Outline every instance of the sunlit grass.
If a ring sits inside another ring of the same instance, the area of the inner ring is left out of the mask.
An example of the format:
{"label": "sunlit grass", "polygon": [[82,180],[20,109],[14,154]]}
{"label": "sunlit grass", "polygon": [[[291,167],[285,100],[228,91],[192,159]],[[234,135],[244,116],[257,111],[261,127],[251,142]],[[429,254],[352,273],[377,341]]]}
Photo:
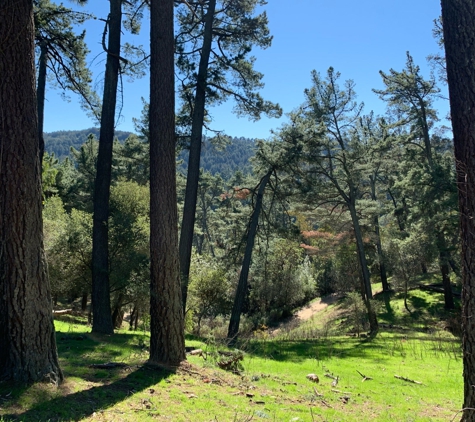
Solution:
{"label": "sunlit grass", "polygon": [[[66,380],[59,389],[41,384],[23,388],[11,388],[5,384],[0,386],[0,420],[41,421],[96,420],[119,421],[243,421],[256,420],[293,421],[444,421],[451,420],[462,405],[462,376],[461,349],[459,340],[441,328],[440,317],[446,315],[441,306],[441,297],[427,292],[412,291],[410,302],[412,313],[419,312],[417,318],[405,310],[399,295],[390,298],[391,313],[380,298],[380,322],[396,328],[382,328],[376,338],[352,338],[346,334],[345,313],[341,302],[328,307],[292,331],[282,330],[277,337],[271,337],[267,331],[258,332],[253,339],[243,340],[239,347],[245,352],[241,374],[232,374],[217,367],[218,350],[228,350],[220,340],[188,338],[187,345],[203,349],[205,356],[188,356],[188,364],[175,371],[147,366],[149,333],[122,330],[111,336],[93,336],[84,320],[73,319],[56,321],[59,356]],[[127,363],[126,368],[100,369],[89,365],[106,362]],[[311,372],[321,380],[317,385],[306,378]],[[394,377],[394,374],[421,383],[417,384]],[[331,384],[338,375],[338,385]]]}

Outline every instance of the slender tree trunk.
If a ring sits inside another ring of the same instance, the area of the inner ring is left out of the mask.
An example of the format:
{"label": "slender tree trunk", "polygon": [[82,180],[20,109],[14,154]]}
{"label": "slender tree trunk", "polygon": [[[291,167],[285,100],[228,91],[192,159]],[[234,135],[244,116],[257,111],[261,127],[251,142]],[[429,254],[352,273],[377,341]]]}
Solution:
{"label": "slender tree trunk", "polygon": [[449,254],[447,250],[446,240],[442,232],[438,229],[437,240],[437,244],[439,252],[439,265],[442,277],[444,293],[445,309],[454,309],[455,307],[453,296],[452,288],[449,273]]}
{"label": "slender tree trunk", "polygon": [[38,125],[39,149],[39,154],[40,164],[42,165],[45,147],[43,131],[44,125],[44,107],[45,99],[46,83],[47,69],[48,51],[46,46],[42,44],[40,47],[40,53],[38,69],[37,92]]}
{"label": "slender tree trunk", "polygon": [[242,309],[246,295],[247,289],[249,269],[250,269],[252,254],[255,238],[257,233],[259,217],[262,207],[263,197],[265,189],[271,177],[272,171],[269,171],[262,179],[260,183],[256,199],[255,207],[252,214],[247,235],[246,246],[240,275],[236,292],[229,325],[227,338],[232,345],[236,342],[239,330],[240,320]]}
{"label": "slender tree trunk", "polygon": [[110,0],[110,11],[108,19],[108,28],[109,32],[108,47],[104,85],[103,101],[96,177],[94,191],[92,270],[93,323],[92,331],[96,333],[109,334],[113,333],[113,325],[111,313],[110,294],[109,266],[108,231],[109,205],[111,178],[113,146],[115,123],[115,114],[119,69],[119,58],[120,54],[122,10],[121,6],[122,0]]}
{"label": "slender tree trunk", "polygon": [[83,312],[86,311],[87,307],[88,299],[88,294],[87,292],[83,292],[81,302],[81,309]]}
{"label": "slender tree trunk", "polygon": [[451,118],[453,130],[459,200],[462,249],[462,272],[463,276],[462,303],[462,326],[464,397],[462,421],[475,421],[475,391],[473,387],[475,383],[475,315],[475,199],[475,79],[474,75],[475,63],[475,3],[471,0],[442,0],[442,13],[447,66],[447,72],[451,110]]}
{"label": "slender tree trunk", "polygon": [[384,255],[381,242],[380,231],[379,218],[376,216],[374,220],[375,228],[376,239],[376,243],[380,272],[380,276],[382,284],[383,292],[387,292],[390,290],[388,281]]}
{"label": "slender tree trunk", "polygon": [[151,0],[151,55],[150,74],[151,78],[150,109],[150,246],[151,272],[151,325],[150,362],[158,364],[177,365],[185,359],[184,330],[184,317],[181,298],[179,260],[178,255],[178,228],[175,151],[175,102],[174,79],[174,0]]}
{"label": "slender tree trunk", "polygon": [[207,13],[205,16],[205,26],[199,66],[193,112],[190,147],[186,187],[179,248],[181,280],[183,304],[183,309],[185,312],[186,306],[188,288],[193,236],[197,201],[198,188],[200,169],[200,160],[204,117],[206,98],[206,90],[208,67],[212,43],[212,34],[216,0],[209,0]]}
{"label": "slender tree trunk", "polygon": [[[374,221],[374,227],[376,238],[376,244],[379,264],[380,272],[380,276],[382,284],[383,292],[389,292],[389,286],[387,276],[385,261],[384,253],[383,252],[380,231],[379,217],[375,214]],[[376,192],[376,177],[370,176],[371,190],[371,197],[373,201],[377,201]]]}
{"label": "slender tree trunk", "polygon": [[370,329],[372,333],[377,333],[378,329],[378,325],[376,315],[371,304],[371,299],[373,298],[369,271],[366,258],[362,234],[356,209],[353,203],[348,204],[355,234],[355,236],[360,267],[365,290],[365,304],[368,312],[368,316],[370,325]]}
{"label": "slender tree trunk", "polygon": [[39,154],[38,125],[35,79],[33,5],[32,0],[1,0],[0,5],[0,198],[0,379],[21,383],[44,381],[59,383],[63,378],[59,367],[52,314],[52,304],[43,243],[41,177]]}

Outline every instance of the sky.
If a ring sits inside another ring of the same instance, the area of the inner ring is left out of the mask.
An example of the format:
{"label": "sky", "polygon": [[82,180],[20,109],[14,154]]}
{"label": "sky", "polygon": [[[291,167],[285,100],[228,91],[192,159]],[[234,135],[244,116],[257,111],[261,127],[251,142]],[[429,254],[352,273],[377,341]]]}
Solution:
{"label": "sky", "polygon": [[[255,69],[263,73],[265,86],[261,91],[262,96],[267,100],[279,103],[285,113],[281,119],[262,118],[256,122],[232,114],[232,101],[211,110],[213,130],[221,130],[231,136],[266,139],[287,121],[285,114],[292,111],[304,102],[304,90],[311,86],[311,71],[315,70],[324,76],[330,65],[341,74],[341,82],[350,79],[354,81],[358,99],[365,104],[364,113],[373,111],[377,114],[385,114],[385,105],[371,90],[383,87],[379,71],[387,72],[392,68],[400,72],[405,66],[406,54],[408,50],[424,76],[429,77],[430,68],[425,57],[438,52],[438,46],[432,35],[433,22],[440,14],[440,1],[434,0],[268,0],[268,4],[262,8],[268,15],[270,32],[274,36],[272,46],[265,50],[254,49],[251,54],[256,57]],[[57,90],[47,87],[44,132],[85,129],[97,125],[79,106],[77,97],[70,95],[70,102],[65,101]],[[142,110],[142,98],[148,99],[148,77],[130,82],[124,77],[123,107],[117,126],[117,130],[134,131],[133,118],[139,118]],[[94,83],[100,95],[105,64],[105,56],[100,45],[104,22],[97,19],[86,22],[86,41],[91,52],[88,59],[89,66],[94,75]],[[99,18],[106,18],[110,2],[103,0],[93,0],[83,9],[91,12]],[[149,26],[145,21],[139,36],[125,36],[126,41],[149,46]],[[441,118],[448,114],[448,101],[440,101],[437,105]]]}

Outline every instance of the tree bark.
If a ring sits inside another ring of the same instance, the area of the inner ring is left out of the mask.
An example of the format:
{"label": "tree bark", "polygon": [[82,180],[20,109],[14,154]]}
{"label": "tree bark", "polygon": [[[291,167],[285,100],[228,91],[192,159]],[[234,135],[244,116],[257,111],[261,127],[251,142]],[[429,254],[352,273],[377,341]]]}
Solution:
{"label": "tree bark", "polygon": [[215,12],[216,0],[210,0],[208,6],[205,23],[204,33],[198,72],[192,120],[191,138],[190,145],[186,186],[179,248],[181,280],[183,304],[183,309],[185,313],[188,288],[193,236],[197,202],[198,187],[200,171],[200,160],[205,107],[206,99],[206,90],[208,67],[212,43],[212,36],[214,16]]}
{"label": "tree bark", "polygon": [[109,206],[115,121],[115,114],[118,82],[122,19],[121,0],[110,0],[110,11],[107,26],[109,31],[108,46],[101,117],[101,124],[99,140],[99,146],[94,192],[92,267],[92,295],[93,317],[92,331],[96,333],[113,334],[113,323],[111,314],[109,268],[108,230]]}
{"label": "tree bark", "polygon": [[262,207],[263,197],[265,189],[271,177],[272,171],[269,171],[261,180],[257,194],[255,207],[252,214],[249,226],[244,257],[233,306],[229,325],[227,338],[231,345],[236,342],[239,330],[240,319],[247,290],[249,269],[251,264],[252,254],[255,238],[257,233],[259,217]]}
{"label": "tree bark", "polygon": [[59,367],[52,314],[52,304],[43,244],[41,179],[39,153],[38,124],[35,79],[33,5],[32,0],[3,0],[0,5],[0,199],[0,379],[21,383],[29,383],[37,381],[60,382],[63,376]]}
{"label": "tree bark", "polygon": [[371,333],[375,334],[378,330],[378,324],[375,312],[371,303],[371,299],[373,299],[370,276],[366,258],[362,234],[357,213],[354,204],[350,202],[348,206],[352,220],[353,227],[357,246],[357,250],[359,261],[365,292],[365,305],[367,309]]}
{"label": "tree bark", "polygon": [[473,316],[475,312],[475,196],[475,3],[470,0],[441,0],[442,12],[451,113],[451,118],[453,130],[459,200],[461,237],[462,243],[462,333],[463,355],[464,399],[462,421],[475,421],[475,390],[473,386],[475,382],[475,320]]}
{"label": "tree bark", "polygon": [[185,359],[184,330],[184,317],[181,296],[178,250],[178,228],[175,151],[175,102],[174,79],[174,0],[151,0],[151,55],[150,74],[151,78],[150,109],[150,246],[151,272],[151,326],[150,363],[169,365],[177,365]]}
{"label": "tree bark", "polygon": [[38,125],[39,147],[39,156],[41,166],[43,158],[45,146],[43,133],[44,121],[44,105],[45,101],[46,81],[47,69],[48,51],[46,46],[43,43],[40,47],[40,53],[38,69],[37,92]]}

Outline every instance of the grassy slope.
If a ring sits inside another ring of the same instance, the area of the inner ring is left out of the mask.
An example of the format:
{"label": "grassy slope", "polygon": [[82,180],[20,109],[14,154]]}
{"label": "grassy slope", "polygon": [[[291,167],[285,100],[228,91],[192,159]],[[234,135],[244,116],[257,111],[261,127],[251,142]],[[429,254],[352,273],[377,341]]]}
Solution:
{"label": "grassy slope", "polygon": [[[201,347],[208,352],[207,357],[190,356],[187,363],[175,371],[146,366],[148,338],[146,334],[122,331],[110,337],[97,338],[88,333],[89,328],[74,321],[57,323],[59,353],[67,381],[58,389],[42,385],[19,389],[0,384],[0,413],[3,420],[42,421],[90,420],[127,421],[245,421],[256,420],[295,421],[424,421],[451,420],[461,405],[462,391],[460,344],[452,335],[437,329],[441,296],[436,294],[413,291],[409,301],[413,314],[409,315],[404,309],[401,298],[393,297],[387,309],[382,301],[379,320],[400,327],[384,329],[375,339],[349,337],[335,333],[334,326],[343,326],[344,316],[341,304],[330,307],[292,332],[283,332],[278,338],[271,338],[265,331],[241,346],[246,352],[241,376],[220,370],[216,365],[216,343],[188,340],[187,345]],[[111,362],[127,362],[128,368],[106,369],[90,368],[89,364]],[[318,374],[320,381],[317,385],[305,378],[308,373]],[[325,374],[339,375],[339,382],[336,388]],[[417,384],[394,378],[398,375],[423,383]],[[372,378],[365,381],[358,372]]]}

